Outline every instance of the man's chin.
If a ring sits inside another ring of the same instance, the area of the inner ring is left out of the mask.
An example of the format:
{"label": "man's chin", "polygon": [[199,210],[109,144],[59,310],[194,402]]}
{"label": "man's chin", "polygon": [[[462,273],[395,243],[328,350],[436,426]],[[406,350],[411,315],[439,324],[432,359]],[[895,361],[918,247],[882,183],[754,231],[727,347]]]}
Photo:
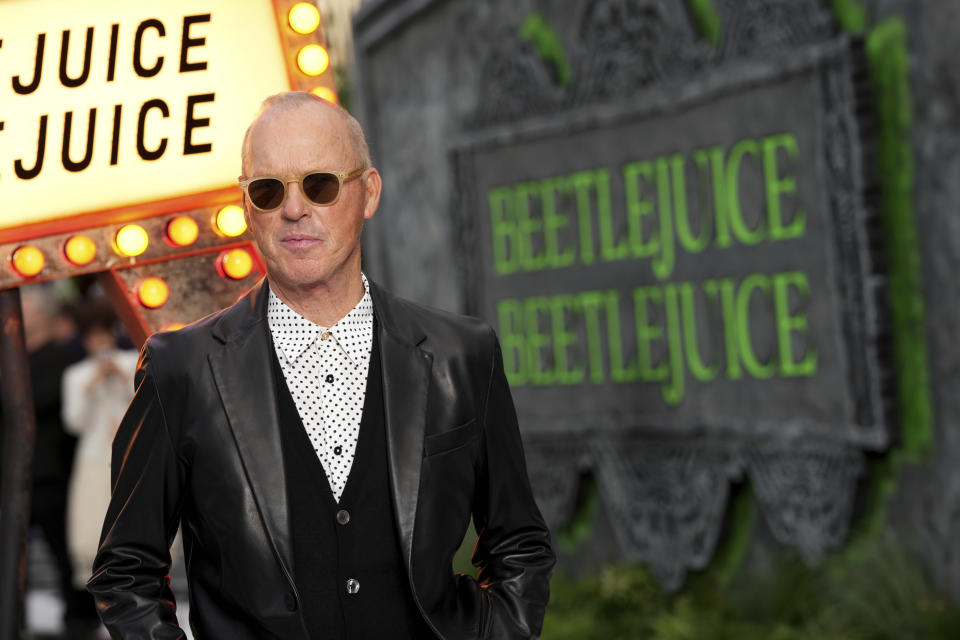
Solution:
{"label": "man's chin", "polygon": [[332,274],[326,270],[317,269],[315,264],[313,269],[277,270],[267,270],[270,281],[285,289],[292,290],[307,290],[322,286],[331,280]]}

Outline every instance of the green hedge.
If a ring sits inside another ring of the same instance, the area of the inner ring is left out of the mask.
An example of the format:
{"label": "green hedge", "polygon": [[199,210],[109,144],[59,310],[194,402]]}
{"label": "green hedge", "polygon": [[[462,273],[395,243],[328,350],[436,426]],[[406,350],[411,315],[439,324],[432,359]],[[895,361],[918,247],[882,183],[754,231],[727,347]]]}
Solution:
{"label": "green hedge", "polygon": [[664,594],[646,568],[635,566],[608,567],[596,576],[573,580],[558,575],[551,584],[551,597],[542,637],[546,640],[582,640],[599,638],[610,640],[923,640],[960,638],[960,611],[930,587],[912,558],[894,542],[888,539],[870,546],[833,557],[816,570],[810,570],[797,560],[785,560],[761,577],[742,575],[726,582],[709,573],[691,576],[683,591],[675,595]]}

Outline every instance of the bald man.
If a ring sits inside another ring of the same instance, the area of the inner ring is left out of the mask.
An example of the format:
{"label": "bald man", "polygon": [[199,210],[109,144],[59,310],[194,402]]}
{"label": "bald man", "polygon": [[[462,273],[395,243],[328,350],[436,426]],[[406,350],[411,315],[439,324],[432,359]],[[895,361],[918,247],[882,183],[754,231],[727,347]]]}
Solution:
{"label": "bald man", "polygon": [[[168,579],[170,542],[182,524],[190,592],[190,623],[197,639],[539,638],[555,559],[548,532],[531,494],[514,410],[494,332],[483,322],[424,307],[392,296],[361,272],[361,229],[377,210],[382,186],[359,124],[344,110],[305,93],[290,92],[268,98],[244,137],[241,180],[246,218],[266,267],[268,277],[235,305],[179,331],[153,335],[142,349],[135,395],[113,444],[113,493],[89,590],[95,595],[102,619],[114,638],[181,638]],[[454,574],[450,564],[472,516],[479,537],[473,558],[479,577]]]}

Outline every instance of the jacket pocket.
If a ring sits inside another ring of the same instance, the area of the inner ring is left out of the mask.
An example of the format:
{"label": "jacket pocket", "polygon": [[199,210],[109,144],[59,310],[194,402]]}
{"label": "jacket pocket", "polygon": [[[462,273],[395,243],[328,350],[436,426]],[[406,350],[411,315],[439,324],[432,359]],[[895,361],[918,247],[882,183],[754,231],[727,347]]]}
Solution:
{"label": "jacket pocket", "polygon": [[440,433],[426,436],[424,442],[424,456],[427,457],[451,451],[459,448],[475,440],[478,436],[476,419],[474,418],[461,425]]}

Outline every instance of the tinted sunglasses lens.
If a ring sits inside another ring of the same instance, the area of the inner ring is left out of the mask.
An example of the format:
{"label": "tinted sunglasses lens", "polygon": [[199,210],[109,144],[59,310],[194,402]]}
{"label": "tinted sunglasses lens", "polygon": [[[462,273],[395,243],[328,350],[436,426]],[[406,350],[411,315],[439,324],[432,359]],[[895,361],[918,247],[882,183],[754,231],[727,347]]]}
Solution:
{"label": "tinted sunglasses lens", "polygon": [[306,175],[302,181],[302,187],[304,195],[315,204],[322,205],[330,204],[336,200],[340,189],[340,183],[336,175],[324,172],[320,172]]}
{"label": "tinted sunglasses lens", "polygon": [[278,207],[282,203],[285,189],[285,185],[279,180],[272,178],[264,178],[251,181],[247,188],[247,193],[250,200],[257,209],[268,210]]}

